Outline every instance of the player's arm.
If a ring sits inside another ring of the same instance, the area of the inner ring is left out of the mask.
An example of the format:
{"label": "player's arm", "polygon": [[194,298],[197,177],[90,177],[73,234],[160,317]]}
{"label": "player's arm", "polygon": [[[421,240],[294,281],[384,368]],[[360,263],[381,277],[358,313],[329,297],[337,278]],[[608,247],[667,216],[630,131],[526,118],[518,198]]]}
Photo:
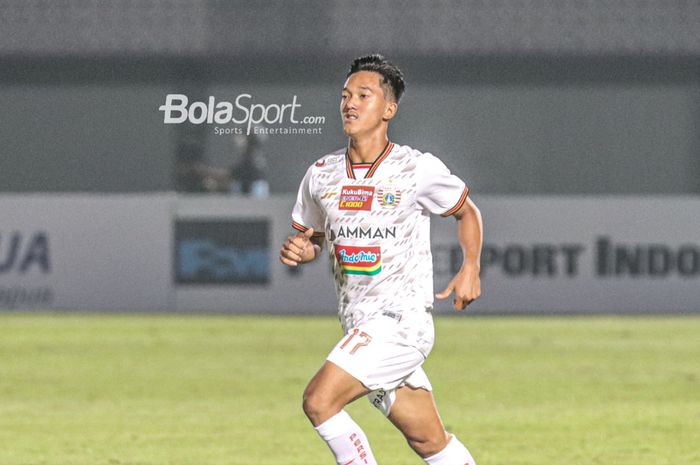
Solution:
{"label": "player's arm", "polygon": [[463,260],[461,268],[443,291],[435,296],[439,299],[445,299],[454,291],[455,295],[454,302],[455,310],[460,311],[480,296],[481,292],[480,283],[480,260],[483,238],[483,226],[480,212],[476,205],[467,197],[462,208],[453,214],[457,221],[457,237],[463,253]]}
{"label": "player's arm", "polygon": [[[292,267],[312,261],[319,255],[322,244],[325,238],[323,228],[325,214],[314,195],[316,189],[314,185],[314,164],[307,171],[300,185],[295,204],[292,213],[292,227],[300,232],[288,237],[281,247],[279,257],[281,262],[286,265]],[[314,233],[314,228],[321,231]]]}
{"label": "player's arm", "polygon": [[280,253],[280,261],[285,265],[294,267],[300,264],[312,261],[319,255],[322,245],[324,237],[321,235],[315,235],[312,227],[303,232],[299,232],[294,235],[290,235],[283,244]]}

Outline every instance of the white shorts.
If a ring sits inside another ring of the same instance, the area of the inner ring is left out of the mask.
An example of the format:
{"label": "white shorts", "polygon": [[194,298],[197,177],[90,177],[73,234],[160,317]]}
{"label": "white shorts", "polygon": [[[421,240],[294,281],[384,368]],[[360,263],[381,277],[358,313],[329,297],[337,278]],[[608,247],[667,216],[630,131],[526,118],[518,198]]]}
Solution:
{"label": "white shorts", "polygon": [[369,323],[350,330],[336,345],[327,357],[328,361],[338,366],[358,380],[371,391],[367,397],[370,402],[387,416],[396,398],[396,389],[405,385],[415,388],[421,388],[431,391],[432,387],[428,378],[421,366],[425,360],[425,356],[415,347],[407,344],[404,338],[392,331],[387,331],[386,325],[378,325]]}

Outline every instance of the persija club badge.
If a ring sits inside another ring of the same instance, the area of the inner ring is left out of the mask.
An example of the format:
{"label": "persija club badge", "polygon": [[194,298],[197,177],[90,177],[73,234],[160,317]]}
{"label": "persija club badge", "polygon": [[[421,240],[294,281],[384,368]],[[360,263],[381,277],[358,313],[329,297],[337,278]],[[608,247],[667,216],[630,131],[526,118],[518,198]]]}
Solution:
{"label": "persija club badge", "polygon": [[351,186],[343,186],[341,190],[338,206],[339,210],[371,210],[372,205],[372,201],[374,197],[374,186]]}
{"label": "persija club badge", "polygon": [[378,201],[380,205],[384,208],[396,208],[400,202],[401,198],[401,191],[397,189],[390,186],[382,186],[377,191]]}
{"label": "persija club badge", "polygon": [[335,256],[341,269],[344,274],[363,275],[373,276],[377,274],[381,271],[381,246],[343,246],[337,245],[335,248]]}

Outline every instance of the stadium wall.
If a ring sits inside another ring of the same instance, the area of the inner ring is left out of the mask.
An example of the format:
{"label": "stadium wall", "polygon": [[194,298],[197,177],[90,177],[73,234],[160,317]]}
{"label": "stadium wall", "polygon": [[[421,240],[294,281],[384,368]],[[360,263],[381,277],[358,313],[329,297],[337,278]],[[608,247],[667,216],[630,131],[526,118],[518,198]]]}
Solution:
{"label": "stadium wall", "polygon": [[[700,124],[700,85],[669,83],[611,85],[604,83],[589,85],[472,85],[455,85],[411,83],[389,132],[392,141],[436,154],[456,173],[466,179],[475,192],[494,194],[621,194],[626,195],[683,194],[700,192],[700,138],[696,129]],[[296,192],[297,184],[310,164],[324,154],[343,147],[346,139],[338,122],[337,98],[338,84],[334,83],[309,87],[290,85],[246,87],[252,93],[282,104],[297,94],[303,115],[324,115],[323,134],[293,137],[270,136],[263,147],[270,161],[269,178],[273,189],[280,193]],[[219,165],[231,163],[231,141],[207,127],[206,158]],[[242,87],[220,85],[210,88],[211,96],[236,96]]]}
{"label": "stadium wall", "polygon": [[[0,230],[0,309],[45,309],[298,314],[334,314],[335,299],[327,261],[321,260],[293,271],[279,264],[276,251],[290,231],[289,214],[294,198],[288,195],[259,200],[219,196],[183,197],[167,193],[150,195],[5,195],[0,198],[0,216],[5,219]],[[484,295],[472,310],[479,313],[687,313],[700,311],[700,199],[688,197],[537,197],[485,196],[475,199],[484,214],[486,237],[482,262]],[[454,238],[454,220],[437,218],[433,223],[433,247],[436,290],[441,290],[460,266],[461,252]],[[449,302],[439,302],[436,310],[449,313]]]}
{"label": "stadium wall", "polygon": [[[411,82],[391,129],[392,141],[437,154],[453,171],[468,181],[474,192],[494,194],[563,194],[680,195],[700,192],[700,81],[688,83],[670,82],[610,84],[606,82],[558,84],[550,82],[536,84],[446,83]],[[269,165],[267,174],[273,194],[293,193],[308,166],[322,155],[342,147],[346,140],[339,121],[338,92],[343,73],[337,72],[337,82],[323,83],[312,80],[306,83],[270,84],[239,82],[198,87],[179,84],[146,83],[137,85],[116,83],[0,85],[0,100],[8,117],[0,119],[1,149],[0,192],[160,192],[174,189],[178,136],[188,124],[164,124],[164,112],[159,110],[170,93],[180,93],[195,101],[233,101],[242,94],[252,95],[244,104],[284,105],[294,100],[300,105],[296,117],[320,116],[324,122],[300,126],[319,131],[313,134],[267,136],[261,146]],[[207,123],[193,127],[201,133],[202,160],[216,167],[231,168],[242,156],[230,133],[223,132],[239,125]],[[268,125],[270,129],[287,128],[290,122]]]}

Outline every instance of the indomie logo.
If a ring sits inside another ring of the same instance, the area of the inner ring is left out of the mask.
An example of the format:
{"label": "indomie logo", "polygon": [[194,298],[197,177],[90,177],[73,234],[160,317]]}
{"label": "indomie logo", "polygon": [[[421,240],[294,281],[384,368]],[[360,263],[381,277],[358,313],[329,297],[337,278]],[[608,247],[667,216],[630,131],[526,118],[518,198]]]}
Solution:
{"label": "indomie logo", "polygon": [[338,208],[341,210],[371,210],[372,202],[374,195],[374,186],[343,186],[341,190]]}
{"label": "indomie logo", "polygon": [[336,246],[335,251],[336,259],[341,269],[344,274],[367,275],[372,276],[378,274],[381,270],[381,248],[378,246]]}

